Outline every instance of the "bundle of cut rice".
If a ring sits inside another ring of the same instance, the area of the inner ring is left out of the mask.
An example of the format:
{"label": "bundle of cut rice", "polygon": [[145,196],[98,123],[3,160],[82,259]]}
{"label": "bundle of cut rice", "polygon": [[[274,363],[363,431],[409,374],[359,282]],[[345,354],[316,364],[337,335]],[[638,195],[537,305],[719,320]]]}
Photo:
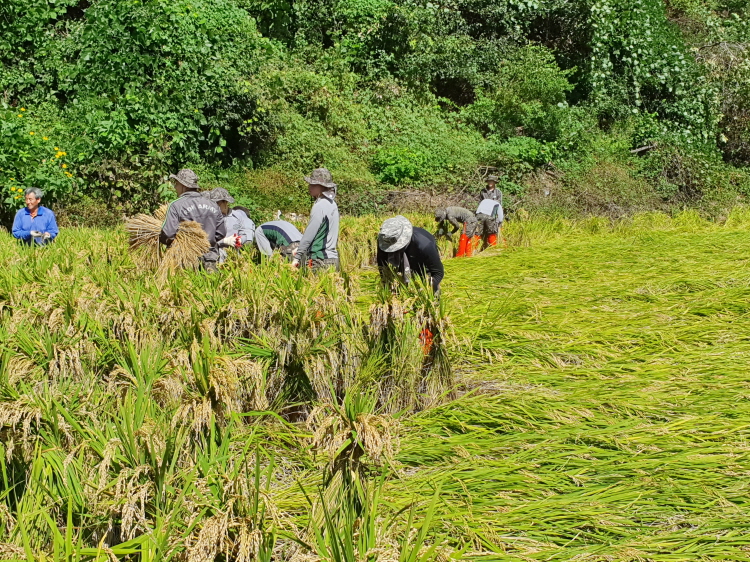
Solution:
{"label": "bundle of cut rice", "polygon": [[157,268],[159,278],[165,279],[168,273],[182,268],[195,269],[199,263],[199,258],[207,252],[210,246],[206,235],[201,225],[193,221],[180,222],[177,234],[173,242],[165,252],[162,248],[159,239],[168,206],[164,205],[156,211],[153,217],[140,213],[126,222],[126,228],[129,234],[129,242],[130,248],[138,257],[138,262],[146,268]]}

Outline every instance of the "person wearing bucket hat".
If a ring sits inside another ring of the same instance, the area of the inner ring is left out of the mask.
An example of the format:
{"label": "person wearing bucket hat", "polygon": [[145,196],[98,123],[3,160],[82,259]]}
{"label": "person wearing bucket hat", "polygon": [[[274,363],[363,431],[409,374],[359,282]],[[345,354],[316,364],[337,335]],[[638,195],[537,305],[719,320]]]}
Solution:
{"label": "person wearing bucket hat", "polygon": [[434,295],[439,297],[441,281],[444,277],[444,269],[435,239],[430,233],[420,227],[413,227],[408,219],[400,215],[384,221],[378,234],[377,264],[379,269],[382,281],[387,284],[391,279],[394,272],[407,284],[413,275],[424,277],[430,276]]}
{"label": "person wearing bucket hat", "polygon": [[211,248],[201,258],[202,265],[208,271],[215,271],[219,255],[218,243],[227,236],[223,214],[215,202],[208,200],[199,193],[198,177],[191,169],[183,169],[169,177],[173,180],[178,199],[171,203],[168,207],[160,236],[160,241],[170,247],[176,236],[180,222],[194,221],[200,224],[206,233]]}
{"label": "person wearing bucket hat", "polygon": [[459,245],[456,257],[470,257],[473,252],[473,247],[474,237],[476,233],[477,221],[476,214],[462,207],[453,206],[445,208],[442,208],[435,211],[435,220],[438,224],[438,231],[448,232],[448,227],[446,222],[453,226],[453,230],[451,236],[457,232],[460,232]]}
{"label": "person wearing bucket hat", "polygon": [[495,187],[499,178],[495,175],[489,175],[486,179],[486,187],[480,192],[479,199],[480,202],[486,199],[489,199],[502,202],[502,193]]}
{"label": "person wearing bucket hat", "polygon": [[226,189],[220,187],[201,194],[218,205],[224,217],[227,236],[218,243],[220,255],[219,263],[223,262],[227,256],[225,248],[232,247],[239,249],[253,239],[255,228],[253,221],[249,218],[245,212],[236,208],[230,208],[229,204],[234,203],[234,199]]}
{"label": "person wearing bucket hat", "polygon": [[322,269],[332,268],[339,269],[339,258],[337,247],[339,228],[339,212],[335,199],[337,186],[332,180],[331,173],[325,168],[317,168],[308,176],[304,178],[308,185],[310,194],[315,200],[310,213],[310,219],[297,249],[292,265],[299,268],[300,263],[307,264],[315,271]]}

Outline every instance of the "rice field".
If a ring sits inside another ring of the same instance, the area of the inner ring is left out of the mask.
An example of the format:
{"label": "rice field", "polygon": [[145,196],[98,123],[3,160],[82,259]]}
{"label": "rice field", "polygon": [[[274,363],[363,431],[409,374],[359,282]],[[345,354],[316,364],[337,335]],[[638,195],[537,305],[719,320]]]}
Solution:
{"label": "rice field", "polygon": [[[344,275],[301,276],[281,264],[233,260],[215,277],[185,270],[162,280],[132,261],[124,232],[64,231],[55,246],[34,252],[0,238],[0,478],[0,556],[8,559],[123,560],[423,561],[438,560],[750,560],[750,392],[746,366],[750,357],[750,212],[737,208],[723,224],[707,223],[691,212],[672,218],[652,213],[614,224],[598,218],[577,221],[535,216],[506,225],[507,245],[470,259],[447,260],[442,302],[437,306],[419,286],[393,296],[379,291],[370,261],[375,218],[343,224]],[[438,336],[427,354],[419,331],[428,324]]]}

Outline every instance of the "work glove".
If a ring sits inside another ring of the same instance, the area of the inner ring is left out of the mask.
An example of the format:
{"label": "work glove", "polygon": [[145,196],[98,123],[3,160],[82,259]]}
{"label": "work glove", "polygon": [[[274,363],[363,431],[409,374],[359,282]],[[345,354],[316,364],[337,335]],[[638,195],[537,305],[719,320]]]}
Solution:
{"label": "work glove", "polygon": [[299,268],[300,266],[300,262],[299,260],[295,258],[291,263],[291,266],[294,268]]}
{"label": "work glove", "polygon": [[43,239],[45,240],[49,240],[51,238],[51,234],[48,232],[44,232],[42,236]]}
{"label": "work glove", "polygon": [[35,238],[40,237],[42,236],[42,232],[34,230],[33,229],[30,233],[31,236]]}
{"label": "work glove", "polygon": [[239,243],[239,236],[234,235],[230,235],[222,239],[219,243],[220,246],[228,247],[231,246],[238,247]]}

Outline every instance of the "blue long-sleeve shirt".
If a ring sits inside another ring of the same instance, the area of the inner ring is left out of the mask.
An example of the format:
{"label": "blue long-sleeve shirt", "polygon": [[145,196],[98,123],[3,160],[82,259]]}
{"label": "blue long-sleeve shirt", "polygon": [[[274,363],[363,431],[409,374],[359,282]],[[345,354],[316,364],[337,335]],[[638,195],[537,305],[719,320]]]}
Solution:
{"label": "blue long-sleeve shirt", "polygon": [[42,245],[55,239],[59,232],[54,213],[49,209],[40,205],[38,208],[36,217],[32,217],[30,211],[25,207],[19,210],[15,216],[12,228],[12,235],[16,238],[29,244],[32,242],[31,231],[37,231],[43,233],[48,232],[51,236],[49,240],[45,240],[40,237],[35,238],[33,241],[38,244]]}

